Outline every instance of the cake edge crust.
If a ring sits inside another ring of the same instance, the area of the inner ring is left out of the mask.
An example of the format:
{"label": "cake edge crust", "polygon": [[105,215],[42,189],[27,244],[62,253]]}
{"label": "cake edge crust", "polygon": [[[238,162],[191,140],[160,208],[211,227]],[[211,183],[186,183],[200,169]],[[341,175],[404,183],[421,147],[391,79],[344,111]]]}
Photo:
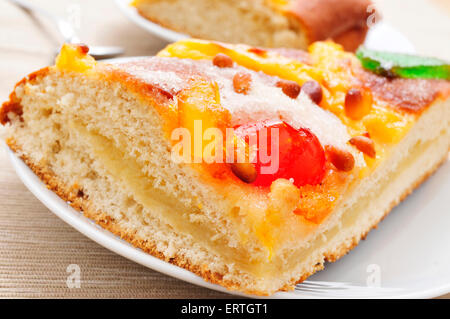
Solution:
{"label": "cake edge crust", "polygon": [[[329,11],[331,5],[335,4],[333,0],[328,0],[323,2],[315,3],[315,7],[314,12],[310,12],[308,8],[304,8],[299,1],[294,2],[293,6],[284,12],[273,10],[273,14],[279,14],[288,19],[292,19],[301,25],[301,32],[305,34],[308,44],[318,41],[330,39],[330,38],[344,46],[347,51],[355,51],[364,41],[369,30],[368,26],[364,24],[368,18],[368,14],[365,9],[367,8],[366,2],[359,2],[358,8],[349,10],[350,6],[353,2],[349,0],[345,0],[343,4],[340,2],[339,15],[328,15],[326,18],[327,21],[323,21],[324,14],[318,14],[322,11]],[[165,23],[153,16],[151,16],[138,7],[135,7],[139,15],[151,22],[179,33],[185,33],[181,29],[173,24]],[[342,15],[346,15],[347,23],[342,26]],[[200,38],[198,34],[190,34],[191,37]],[[337,10],[334,6],[333,10]]]}
{"label": "cake edge crust", "polygon": [[[45,183],[48,189],[56,193],[60,198],[69,203],[71,207],[82,213],[85,217],[89,218],[105,229],[136,247],[155,257],[187,270],[201,277],[207,282],[220,285],[231,291],[239,291],[250,295],[263,296],[268,296],[272,293],[251,290],[235,281],[225,280],[223,278],[225,274],[211,271],[199,265],[193,264],[188,260],[182,256],[176,256],[172,258],[168,258],[150,242],[120,227],[120,225],[110,218],[107,213],[97,211],[91,208],[92,205],[88,199],[81,197],[70,187],[61,182],[56,175],[48,171],[45,167],[33,162],[30,158],[25,155],[20,155],[21,149],[11,137],[5,142],[13,152],[22,159],[27,166]],[[318,271],[324,269],[324,262],[334,262],[344,256],[359,244],[360,240],[365,240],[371,230],[377,228],[378,224],[401,202],[433,174],[441,165],[447,161],[448,153],[443,158],[436,162],[436,164],[429,170],[423,174],[403,192],[401,196],[391,203],[388,209],[371,225],[366,230],[355,236],[348,241],[342,243],[335,249],[330,250],[323,254],[323,261],[316,264],[313,271],[304,274],[299,278],[292,278],[289,282],[277,291],[288,291],[293,290],[295,284],[299,284]]]}

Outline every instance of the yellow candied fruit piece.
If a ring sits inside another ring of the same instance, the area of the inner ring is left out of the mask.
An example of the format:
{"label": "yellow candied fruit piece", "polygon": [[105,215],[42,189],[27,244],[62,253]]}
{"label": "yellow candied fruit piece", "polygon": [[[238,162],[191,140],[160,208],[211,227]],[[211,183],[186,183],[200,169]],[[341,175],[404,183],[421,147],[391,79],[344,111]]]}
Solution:
{"label": "yellow candied fruit piece", "polygon": [[[251,47],[244,45],[230,45],[193,39],[189,39],[172,44],[158,54],[159,56],[211,60],[219,53],[226,54],[237,64],[256,71],[261,71],[267,74],[294,81],[301,85],[306,81],[315,80],[322,85],[324,98],[319,106],[335,114],[346,125],[351,136],[359,135],[369,132],[374,141],[379,144],[377,154],[381,154],[387,144],[398,142],[408,130],[413,120],[405,114],[400,114],[389,107],[389,105],[375,98],[368,100],[363,112],[354,119],[346,114],[345,103],[346,95],[349,90],[355,88],[355,79],[354,68],[359,65],[358,59],[352,54],[344,51],[341,46],[330,41],[316,42],[309,47],[311,65],[302,62],[291,58],[284,57],[273,51],[261,49],[264,54],[259,53]],[[368,164],[374,162],[367,158]]]}
{"label": "yellow candied fruit piece", "polygon": [[276,9],[283,11],[285,11],[288,7],[290,3],[290,0],[267,0],[268,4],[272,6]]}
{"label": "yellow candied fruit piece", "polygon": [[[353,77],[352,64],[358,63],[353,55],[343,51],[341,46],[329,41],[324,42],[317,42],[311,45],[308,50],[312,57],[314,66],[322,70],[325,80],[330,91],[330,96],[327,98],[328,102],[322,105],[339,117],[350,130],[351,135],[363,134],[367,130],[371,137],[377,142],[385,144],[398,142],[408,130],[410,123],[409,118],[404,115],[400,115],[389,109],[387,105],[381,105],[379,101],[375,100],[372,96],[369,91],[362,90],[362,101],[357,114],[347,114],[345,107],[345,98],[348,91],[353,88],[352,79]],[[366,161],[369,165],[372,161],[366,158]]]}
{"label": "yellow candied fruit piece", "polygon": [[268,249],[269,255],[269,260],[271,259],[277,236],[276,232],[280,227],[285,218],[282,216],[282,212],[291,213],[296,209],[300,196],[300,190],[291,182],[285,179],[277,179],[270,185],[269,202],[269,206],[263,219],[257,225],[255,229],[256,235],[263,244]]}
{"label": "yellow candied fruit piece", "polygon": [[285,6],[285,5],[289,4],[289,0],[270,0],[268,1],[275,5]]}
{"label": "yellow candied fruit piece", "polygon": [[385,109],[381,109],[379,108],[370,114],[364,117],[363,122],[369,133],[371,138],[378,142],[387,144],[391,143],[395,143],[399,142],[401,138],[405,135],[410,125],[410,121],[405,117],[401,117],[392,111]]}
{"label": "yellow candied fruit piece", "polygon": [[86,49],[79,45],[68,44],[64,44],[62,47],[60,52],[56,59],[55,64],[58,69],[67,71],[80,72],[82,73],[93,68],[96,63],[95,59],[88,55]]}
{"label": "yellow candied fruit piece", "polygon": [[315,42],[308,47],[308,51],[312,58],[314,67],[320,69],[327,84],[327,85],[333,92],[338,91],[346,91],[351,88],[351,83],[352,71],[350,66],[355,58],[350,54],[344,51],[340,45],[329,41],[323,42]]}
{"label": "yellow candied fruit piece", "polygon": [[177,95],[178,101],[178,111],[179,127],[188,129],[191,137],[191,149],[194,160],[201,161],[207,144],[202,142],[202,147],[198,147],[198,142],[202,140],[206,130],[213,128],[225,129],[226,125],[229,120],[229,112],[220,106],[220,97],[218,87],[216,83],[202,80],[195,80],[190,87],[182,91]]}
{"label": "yellow candied fruit piece", "polygon": [[261,71],[269,75],[273,75],[278,76],[284,79],[294,81],[300,84],[300,85],[309,80],[315,80],[321,83],[323,74],[316,69],[299,61],[284,57],[268,50],[264,55],[260,55],[251,51],[251,47],[244,45],[224,45],[217,43],[194,39],[190,39],[177,42],[168,46],[157,55],[161,57],[170,57],[187,58],[196,60],[201,59],[207,59],[212,60],[219,52],[227,55],[236,63],[254,71]]}

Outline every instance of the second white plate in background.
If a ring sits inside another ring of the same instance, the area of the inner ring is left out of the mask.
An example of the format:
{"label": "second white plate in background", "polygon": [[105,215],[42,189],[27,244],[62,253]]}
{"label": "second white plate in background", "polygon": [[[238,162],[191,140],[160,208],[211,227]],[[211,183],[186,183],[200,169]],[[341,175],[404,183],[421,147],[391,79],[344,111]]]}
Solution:
{"label": "second white plate in background", "polygon": [[[365,44],[368,48],[379,50],[406,53],[414,53],[414,47],[409,40],[394,28],[383,22],[380,22],[371,28],[366,39]],[[137,12],[136,8],[130,5],[131,0],[115,0],[115,2],[118,7],[131,21],[150,33],[169,42],[173,42],[188,38],[189,38],[189,35],[173,31],[150,21],[143,17]]]}

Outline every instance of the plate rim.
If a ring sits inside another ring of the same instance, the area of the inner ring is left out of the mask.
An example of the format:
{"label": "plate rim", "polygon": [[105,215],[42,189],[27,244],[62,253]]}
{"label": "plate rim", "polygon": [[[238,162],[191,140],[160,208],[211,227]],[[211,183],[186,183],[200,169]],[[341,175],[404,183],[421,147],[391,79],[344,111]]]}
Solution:
{"label": "plate rim", "polygon": [[131,0],[115,0],[116,5],[118,6],[120,10],[128,19],[137,24],[142,28],[158,37],[169,41],[174,42],[188,38],[190,38],[190,36],[164,27],[145,18],[140,15],[135,8],[130,5]]}

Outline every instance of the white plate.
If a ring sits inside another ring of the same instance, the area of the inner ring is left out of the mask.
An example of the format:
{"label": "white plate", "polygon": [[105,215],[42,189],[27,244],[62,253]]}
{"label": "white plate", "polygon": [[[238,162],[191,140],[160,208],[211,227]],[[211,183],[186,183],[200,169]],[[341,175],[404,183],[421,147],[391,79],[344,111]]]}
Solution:
{"label": "white plate", "polygon": [[[408,39],[395,29],[384,22],[380,22],[371,28],[366,39],[365,45],[370,48],[380,50],[407,53],[414,53],[414,47]],[[129,5],[131,1],[129,0],[115,0],[116,4],[123,13],[134,23],[156,36],[169,42],[173,42],[188,38],[189,38],[189,35],[173,31],[150,21],[141,16],[137,11],[135,7]]]}
{"label": "white plate", "polygon": [[[439,296],[450,292],[450,256],[449,251],[450,231],[450,160],[445,165],[400,205],[381,223],[379,228],[370,232],[367,240],[363,241],[346,256],[335,263],[326,265],[326,269],[309,278],[305,284],[298,285],[296,291],[277,293],[272,298],[422,298]],[[46,187],[36,175],[8,148],[8,156],[19,177],[30,191],[45,205],[60,218],[85,235],[103,246],[133,261],[170,276],[201,286],[224,292],[230,292],[220,286],[208,283],[201,278],[188,271],[156,258],[131,245],[113,234],[103,229],[74,209]]]}
{"label": "white plate", "polygon": [[[326,269],[309,278],[307,282],[297,286],[296,291],[276,293],[272,298],[422,298],[439,296],[450,292],[450,256],[448,247],[450,240],[450,163],[447,162],[440,170],[427,181],[385,219],[377,230],[373,230],[365,241],[338,262],[326,265]],[[188,271],[156,258],[131,245],[125,241],[105,230],[72,208],[44,185],[36,175],[8,148],[8,156],[19,177],[31,192],[45,205],[60,218],[85,235],[105,247],[133,261],[170,276],[201,286],[223,292],[230,292],[218,285],[208,283],[201,278]],[[395,30],[386,25],[381,24],[369,34],[366,44],[372,48],[408,52],[414,52],[414,48],[408,40]],[[134,21],[151,32],[171,41],[178,40],[187,36],[163,28],[140,17],[133,8],[128,6],[129,0],[115,0],[120,8]],[[122,62],[131,58],[114,59],[113,61]],[[237,295],[244,295],[232,292]]]}

